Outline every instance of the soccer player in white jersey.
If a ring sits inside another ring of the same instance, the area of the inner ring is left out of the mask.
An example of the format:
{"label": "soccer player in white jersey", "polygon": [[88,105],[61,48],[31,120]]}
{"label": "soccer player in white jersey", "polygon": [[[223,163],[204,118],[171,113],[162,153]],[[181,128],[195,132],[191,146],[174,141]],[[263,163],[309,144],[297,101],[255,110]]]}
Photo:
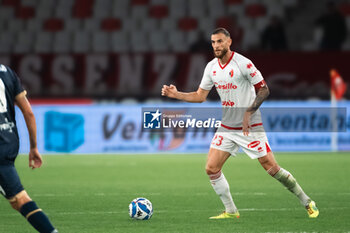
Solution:
{"label": "soccer player in white jersey", "polygon": [[270,175],[281,183],[299,199],[301,204],[305,207],[310,218],[316,218],[319,214],[316,204],[304,192],[292,174],[278,165],[270,148],[262,123],[260,112],[258,109],[262,103],[269,95],[269,90],[260,72],[249,59],[229,49],[232,42],[229,32],[223,28],[218,28],[211,34],[211,41],[215,58],[207,64],[201,83],[197,91],[186,93],[178,91],[174,85],[164,85],[161,92],[165,96],[189,102],[204,102],[214,85],[220,97],[223,108],[223,114],[221,127],[216,132],[212,141],[208,155],[206,166],[206,170],[213,188],[220,198],[225,207],[225,211],[217,216],[210,217],[210,219],[222,219],[239,218],[240,214],[234,203],[230,192],[229,185],[221,169],[226,161],[232,154],[234,157],[240,146],[250,158],[258,160],[262,166]]}

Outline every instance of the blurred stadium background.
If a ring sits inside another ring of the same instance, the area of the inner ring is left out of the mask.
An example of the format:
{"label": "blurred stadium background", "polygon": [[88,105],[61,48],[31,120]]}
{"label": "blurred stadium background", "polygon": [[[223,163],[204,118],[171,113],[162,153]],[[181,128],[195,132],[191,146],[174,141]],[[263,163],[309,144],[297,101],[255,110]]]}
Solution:
{"label": "blurred stadium background", "polygon": [[[227,163],[225,173],[234,188],[233,193],[242,209],[242,220],[233,227],[231,223],[208,223],[207,217],[220,211],[221,207],[204,174],[205,155],[208,150],[213,132],[174,132],[158,134],[142,131],[142,108],[220,107],[217,94],[212,90],[208,102],[200,105],[181,103],[161,97],[160,91],[162,84],[174,84],[182,91],[197,90],[205,66],[212,58],[209,36],[215,27],[224,27],[229,30],[233,39],[232,49],[250,58],[262,73],[272,92],[264,107],[322,108],[330,107],[330,69],[336,69],[349,87],[350,69],[350,1],[302,0],[0,0],[0,63],[10,66],[16,71],[28,93],[37,121],[39,150],[45,155],[58,153],[58,156],[45,156],[46,163],[43,168],[32,172],[27,170],[27,159],[20,155],[17,165],[26,188],[63,232],[234,232],[255,232],[258,228],[262,232],[349,232],[348,179],[349,157],[346,152],[331,153],[333,132],[312,132],[310,125],[304,133],[293,130],[293,114],[280,114],[281,119],[272,121],[288,132],[268,133],[270,143],[282,165],[290,169],[316,200],[321,210],[319,222],[310,222],[296,201],[285,192],[264,173],[256,168],[257,164],[242,156]],[[154,203],[155,217],[148,223],[128,222],[127,211],[128,202],[142,194]],[[31,232],[28,226],[7,208],[0,208],[0,232]],[[346,110],[345,131],[338,133],[336,150],[350,151],[349,88],[336,104]],[[20,153],[27,154],[29,144],[23,117],[18,113],[18,126],[21,139]],[[321,113],[313,114],[302,109],[298,112],[322,128]],[[159,153],[159,155],[141,156],[145,153]],[[254,171],[248,177],[243,169]],[[69,156],[88,153],[92,156]],[[124,153],[128,155],[112,156],[105,153],[114,155]],[[199,217],[193,220],[193,212]]]}
{"label": "blurred stadium background", "polygon": [[[58,152],[90,153],[149,152],[169,151],[188,152],[206,152],[213,132],[200,137],[191,135],[145,135],[141,133],[141,108],[145,106],[151,107],[164,106],[171,102],[173,107],[195,107],[159,96],[162,84],[175,84],[181,91],[192,91],[198,88],[205,65],[213,58],[209,35],[217,27],[226,27],[233,37],[232,49],[250,58],[263,74],[272,93],[263,107],[330,107],[330,69],[336,69],[347,83],[350,76],[348,67],[350,59],[350,1],[250,0],[0,0],[0,63],[11,66],[19,75],[31,101],[37,118],[40,150],[45,153]],[[291,134],[269,135],[273,148],[280,151],[301,150],[332,150],[330,133],[313,135],[309,134]],[[22,154],[29,148],[23,121],[19,120]],[[341,150],[350,150],[350,134],[342,132],[338,139]],[[200,107],[219,107],[217,93],[213,90],[209,96],[209,101]],[[348,108],[349,89],[344,94],[339,106]]]}
{"label": "blurred stadium background", "polygon": [[[234,37],[232,49],[249,57],[262,72],[272,90],[270,100],[293,99],[305,100],[310,99],[329,99],[329,69],[335,67],[346,78],[350,76],[347,66],[350,59],[350,37],[348,32],[350,28],[350,2],[342,0],[334,1],[335,7],[343,19],[334,19],[320,22],[319,18],[327,12],[328,1],[324,0],[301,1],[297,0],[101,0],[0,0],[0,62],[10,65],[18,72],[31,97],[36,99],[49,98],[85,98],[96,100],[127,101],[131,98],[138,101],[160,100],[159,91],[163,83],[174,83],[182,90],[192,90],[197,88],[206,62],[213,59],[209,43],[211,33],[215,27],[226,27]],[[325,44],[321,41],[324,34],[328,39]],[[218,99],[214,93],[211,99]],[[345,96],[349,98],[349,90]]]}

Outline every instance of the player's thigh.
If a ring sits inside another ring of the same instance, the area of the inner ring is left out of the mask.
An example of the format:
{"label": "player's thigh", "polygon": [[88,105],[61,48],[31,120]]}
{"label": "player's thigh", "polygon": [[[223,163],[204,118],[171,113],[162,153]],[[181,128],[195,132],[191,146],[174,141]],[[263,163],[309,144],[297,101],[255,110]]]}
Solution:
{"label": "player's thigh", "polygon": [[230,139],[230,133],[222,132],[216,132],[211,142],[210,150],[209,150],[206,167],[207,174],[214,174],[220,171],[222,167],[225,162],[229,157],[232,153],[234,155],[237,150],[238,150],[238,146]]}
{"label": "player's thigh", "polygon": [[24,190],[17,172],[13,164],[10,164],[6,165],[0,165],[0,192],[5,198],[9,199],[15,196],[19,193]]}
{"label": "player's thigh", "polygon": [[243,136],[243,132],[236,134],[234,140],[251,159],[257,159],[263,157],[267,155],[267,153],[271,151],[266,134],[263,128],[264,127],[255,127],[257,128],[252,128],[248,136],[244,135]]}
{"label": "player's thigh", "polygon": [[228,158],[232,155],[234,156],[238,150],[239,148],[237,144],[233,141],[232,140],[232,133],[228,132],[219,132],[219,129],[215,134],[211,142],[210,150],[209,151],[206,166],[206,170],[207,174],[215,174],[221,170],[223,165]]}
{"label": "player's thigh", "polygon": [[230,155],[235,156],[236,152],[238,151],[239,147],[232,139],[233,137],[233,133],[231,132],[222,132],[218,130],[215,134],[211,142],[210,148],[216,149],[224,152],[228,152]]}

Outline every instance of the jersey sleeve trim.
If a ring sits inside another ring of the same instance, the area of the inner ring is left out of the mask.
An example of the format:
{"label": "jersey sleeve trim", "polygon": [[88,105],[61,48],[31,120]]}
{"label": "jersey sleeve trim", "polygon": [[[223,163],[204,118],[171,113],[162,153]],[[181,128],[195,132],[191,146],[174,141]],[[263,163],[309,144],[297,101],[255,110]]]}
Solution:
{"label": "jersey sleeve trim", "polygon": [[15,100],[16,99],[26,96],[27,94],[26,90],[25,90],[21,92],[15,96]]}
{"label": "jersey sleeve trim", "polygon": [[258,70],[256,70],[256,71],[248,75],[252,76],[254,73],[256,77],[251,77],[251,82],[254,86],[255,85],[259,83],[264,80],[264,79],[260,71]]}
{"label": "jersey sleeve trim", "polygon": [[259,82],[260,83],[254,84],[255,91],[256,90],[257,91],[261,88],[265,86],[266,86],[266,82],[263,80]]}

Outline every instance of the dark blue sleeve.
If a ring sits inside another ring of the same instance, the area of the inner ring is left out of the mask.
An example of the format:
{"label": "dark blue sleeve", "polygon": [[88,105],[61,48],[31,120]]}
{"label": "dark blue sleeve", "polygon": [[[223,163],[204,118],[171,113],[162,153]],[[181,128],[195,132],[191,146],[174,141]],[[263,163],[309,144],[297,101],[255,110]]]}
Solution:
{"label": "dark blue sleeve", "polygon": [[13,84],[13,89],[14,97],[15,97],[19,94],[24,91],[24,89],[21,84],[20,80],[16,73],[11,69],[8,66],[7,68],[8,70],[11,75],[11,80]]}

